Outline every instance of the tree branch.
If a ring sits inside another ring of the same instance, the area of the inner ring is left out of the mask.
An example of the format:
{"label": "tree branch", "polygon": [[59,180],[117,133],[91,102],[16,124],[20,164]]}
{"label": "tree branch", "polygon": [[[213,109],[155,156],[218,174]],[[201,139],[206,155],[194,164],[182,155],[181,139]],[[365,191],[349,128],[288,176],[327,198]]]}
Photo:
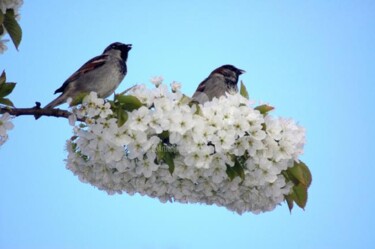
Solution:
{"label": "tree branch", "polygon": [[[60,117],[68,119],[69,117],[72,113],[66,110],[58,109],[59,108],[51,109],[47,109],[41,108],[41,106],[40,102],[36,102],[35,106],[31,108],[18,108],[7,106],[1,106],[0,104],[0,114],[7,113],[14,116],[34,116],[36,120],[37,119],[42,116]],[[123,95],[128,92],[134,88],[138,86],[137,84],[133,86],[120,93],[119,95]],[[77,121],[85,122],[84,121],[84,119],[77,119]]]}
{"label": "tree branch", "polygon": [[31,108],[23,108],[5,107],[1,107],[0,105],[0,114],[6,113],[6,112],[14,116],[25,116],[29,115],[35,117],[46,116],[58,117],[67,118],[67,120],[72,113],[66,110],[58,109],[44,109],[40,107],[40,103],[36,101],[36,106]]}

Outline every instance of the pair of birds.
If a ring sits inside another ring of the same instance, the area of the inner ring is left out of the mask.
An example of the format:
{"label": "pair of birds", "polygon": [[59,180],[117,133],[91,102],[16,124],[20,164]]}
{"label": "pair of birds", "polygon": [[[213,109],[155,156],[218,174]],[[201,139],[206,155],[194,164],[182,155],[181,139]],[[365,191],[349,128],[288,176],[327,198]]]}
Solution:
{"label": "pair of birds", "polygon": [[[83,93],[89,93],[93,91],[97,93],[98,97],[105,98],[112,94],[124,78],[127,73],[127,68],[126,63],[128,54],[132,47],[132,44],[124,44],[116,41],[108,46],[101,55],[95,57],[88,61],[67,79],[60,88],[59,87],[54,93],[61,93],[62,94],[43,108],[51,109],[64,103],[69,98],[74,99]],[[192,97],[192,101],[203,103],[211,100],[215,97],[219,98],[227,92],[238,92],[237,82],[240,75],[246,71],[237,68],[232,65],[224,65],[214,70],[203,82],[202,80]]]}

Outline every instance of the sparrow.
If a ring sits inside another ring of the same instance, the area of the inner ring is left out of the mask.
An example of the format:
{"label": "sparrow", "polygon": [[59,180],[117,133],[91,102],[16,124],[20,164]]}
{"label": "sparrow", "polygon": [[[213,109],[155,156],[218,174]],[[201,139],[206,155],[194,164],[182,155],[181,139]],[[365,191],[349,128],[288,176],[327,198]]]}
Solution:
{"label": "sparrow", "polygon": [[62,94],[45,106],[46,109],[51,109],[66,102],[68,98],[72,98],[73,100],[77,97],[85,93],[96,92],[100,98],[105,98],[111,95],[119,85],[127,73],[127,68],[126,63],[128,56],[128,52],[132,49],[132,44],[125,44],[118,42],[116,42],[109,45],[102,54],[91,59],[82,66],[65,81],[61,87],[57,89],[54,93],[60,93]]}
{"label": "sparrow", "polygon": [[192,101],[202,104],[207,101],[211,101],[214,97],[218,98],[221,96],[225,95],[226,92],[237,93],[238,89],[237,85],[239,76],[246,71],[239,69],[232,65],[224,65],[219,67],[212,71],[208,77],[200,83],[192,97]]}

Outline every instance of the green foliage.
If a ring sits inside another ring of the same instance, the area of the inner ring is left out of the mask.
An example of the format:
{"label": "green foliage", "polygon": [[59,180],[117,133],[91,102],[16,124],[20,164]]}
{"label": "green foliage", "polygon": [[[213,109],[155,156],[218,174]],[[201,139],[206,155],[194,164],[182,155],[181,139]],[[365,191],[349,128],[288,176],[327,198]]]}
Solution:
{"label": "green foliage", "polygon": [[[307,191],[307,187],[304,185],[300,183],[294,186],[290,195],[290,196],[293,200],[300,208],[304,209],[306,205],[307,201],[308,194]],[[291,209],[290,210],[291,212]]]}
{"label": "green foliage", "polygon": [[5,71],[3,71],[0,77],[0,104],[2,104],[8,106],[14,107],[14,104],[7,98],[4,97],[8,96],[13,91],[16,85],[16,83],[8,82],[6,82],[6,75]]}
{"label": "green foliage", "polygon": [[301,161],[299,163],[295,162],[294,166],[292,168],[288,169],[288,173],[295,179],[292,179],[296,182],[298,182],[308,187],[310,186],[312,181],[312,177],[311,173],[306,165]]}
{"label": "green foliage", "polygon": [[2,104],[6,106],[14,107],[14,105],[12,101],[10,99],[6,98],[0,98],[0,104]]}
{"label": "green foliage", "polygon": [[240,177],[243,181],[245,177],[244,166],[242,161],[241,158],[235,157],[234,159],[235,161],[234,166],[227,165],[227,166],[226,172],[227,174],[231,181],[232,180],[236,177]]}
{"label": "green foliage", "polygon": [[174,162],[174,158],[175,156],[173,152],[167,152],[169,151],[165,152],[164,151],[164,156],[163,158],[166,164],[168,165],[170,174],[173,174],[175,167]]}
{"label": "green foliage", "polygon": [[174,159],[176,155],[176,152],[175,152],[173,147],[167,145],[162,142],[160,143],[159,143],[156,150],[157,160],[158,163],[164,162],[168,165],[170,174],[173,174],[175,168]]}
{"label": "green foliage", "polygon": [[89,157],[83,154],[82,153],[82,152],[78,150],[78,146],[76,142],[75,144],[75,141],[77,137],[73,137],[69,140],[71,140],[71,143],[70,144],[72,148],[72,152],[73,151],[81,158],[86,162],[90,161],[89,160]]}
{"label": "green foliage", "polygon": [[0,15],[0,26],[2,27],[0,30],[0,34],[4,32],[4,29],[8,32],[11,39],[17,50],[20,44],[22,37],[22,30],[18,23],[16,19],[16,16],[13,9],[7,9],[5,16],[2,12]]}
{"label": "green foliage", "polygon": [[179,102],[180,105],[183,105],[191,103],[191,98],[187,96],[184,94],[183,95]]}
{"label": "green foliage", "polygon": [[143,105],[139,99],[134,96],[130,95],[115,95],[114,101],[110,101],[111,105],[111,108],[117,119],[117,124],[119,127],[123,125],[128,119],[128,112],[138,109]]}
{"label": "green foliage", "polygon": [[121,127],[128,119],[128,113],[124,110],[122,108],[118,108],[116,109],[117,119],[117,123],[118,127]]}
{"label": "green foliage", "polygon": [[159,138],[163,140],[169,140],[169,135],[170,135],[169,131],[164,131],[158,135]]}
{"label": "green foliage", "polygon": [[[22,30],[17,21],[16,16],[13,9],[7,9],[5,14],[0,10],[0,35],[3,35],[7,31],[11,39],[17,50],[20,44],[22,37]],[[6,82],[6,75],[4,70],[0,77],[0,104],[11,107],[14,107],[14,105],[10,99],[5,97],[7,96],[14,90],[16,83]]]}
{"label": "green foliage", "polygon": [[275,108],[274,107],[264,104],[265,105],[261,105],[254,108],[254,109],[259,111],[261,114],[265,115],[269,114],[267,113],[271,111]]}
{"label": "green foliage", "polygon": [[131,95],[115,95],[115,103],[117,103],[122,106],[123,109],[130,112],[138,109],[142,106],[143,106],[142,102],[136,97]]}
{"label": "green foliage", "polygon": [[10,94],[13,90],[16,84],[17,83],[5,83],[0,85],[0,98],[3,97],[4,97]]}
{"label": "green foliage", "polygon": [[295,202],[300,208],[304,209],[306,205],[308,197],[308,188],[310,187],[312,180],[312,176],[310,171],[306,165],[301,161],[299,162],[295,162],[293,167],[288,169],[283,172],[284,177],[289,181],[291,181],[294,185],[291,192],[288,196],[285,196],[290,212],[291,211]]}

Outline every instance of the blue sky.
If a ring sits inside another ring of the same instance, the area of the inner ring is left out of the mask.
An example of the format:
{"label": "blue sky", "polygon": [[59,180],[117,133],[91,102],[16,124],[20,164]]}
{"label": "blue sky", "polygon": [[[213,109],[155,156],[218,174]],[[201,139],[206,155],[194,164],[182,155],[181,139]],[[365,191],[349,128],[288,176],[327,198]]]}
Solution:
{"label": "blue sky", "polygon": [[10,139],[0,149],[0,248],[249,248],[374,248],[375,216],[372,211],[375,203],[374,168],[373,155],[375,150],[373,129],[375,96],[375,1],[369,1],[119,1],[41,1],[26,1],[21,10],[22,18],[20,23],[25,33],[18,53],[10,44],[7,52],[0,56],[0,70],[6,69],[8,80],[19,83],[11,97],[17,107],[33,107],[35,100],[45,104],[54,98],[53,92],[79,67],[90,58],[100,53],[110,43],[116,41],[133,44],[128,61],[128,74],[119,89],[121,91],[137,83],[147,83],[152,76],[163,75],[167,83],[176,80],[183,84],[182,91],[190,96],[199,83],[215,68],[224,64],[232,64],[248,72],[240,77],[245,83],[252,99],[275,106],[274,115],[293,118],[307,129],[307,142],[302,160],[308,164],[313,174],[313,182],[309,192],[309,200],[305,211],[295,208],[290,215],[285,203],[271,212],[258,215],[250,214],[239,215],[215,206],[172,203],[164,204],[148,197],[121,195],[110,196],[87,184],[82,183],[69,171],[65,169],[65,142],[73,134],[66,119],[21,117],[14,119],[15,128],[9,133]]}

